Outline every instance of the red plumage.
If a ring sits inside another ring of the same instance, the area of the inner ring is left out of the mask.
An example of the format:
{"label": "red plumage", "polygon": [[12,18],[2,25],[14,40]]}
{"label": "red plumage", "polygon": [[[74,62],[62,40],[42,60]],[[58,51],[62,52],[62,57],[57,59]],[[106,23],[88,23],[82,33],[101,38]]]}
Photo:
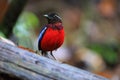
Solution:
{"label": "red plumage", "polygon": [[53,29],[53,28],[49,26],[49,27],[46,31],[41,41],[41,49],[44,51],[51,51],[55,50],[60,47],[63,43],[64,39],[64,31],[62,28],[61,30]]}
{"label": "red plumage", "polygon": [[64,32],[61,19],[56,13],[50,13],[52,14],[44,15],[48,20],[48,24],[44,26],[44,27],[40,33],[38,43],[38,49],[42,51],[42,54],[46,54],[47,51],[50,51],[51,53],[50,54],[54,57],[52,53],[53,50],[55,50],[61,46],[63,44],[64,40]]}

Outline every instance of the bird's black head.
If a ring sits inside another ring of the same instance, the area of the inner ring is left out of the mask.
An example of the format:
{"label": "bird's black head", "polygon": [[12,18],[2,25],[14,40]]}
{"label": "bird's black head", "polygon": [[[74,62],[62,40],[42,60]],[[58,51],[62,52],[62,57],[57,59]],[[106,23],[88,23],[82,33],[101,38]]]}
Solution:
{"label": "bird's black head", "polygon": [[48,19],[48,23],[53,23],[51,24],[58,22],[62,22],[61,19],[58,14],[54,13],[51,13],[43,15]]}

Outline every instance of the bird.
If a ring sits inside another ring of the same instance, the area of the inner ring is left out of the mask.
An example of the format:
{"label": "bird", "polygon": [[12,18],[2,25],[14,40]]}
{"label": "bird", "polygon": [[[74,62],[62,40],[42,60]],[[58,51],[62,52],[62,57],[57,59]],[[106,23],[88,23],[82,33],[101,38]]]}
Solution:
{"label": "bird", "polygon": [[50,51],[50,55],[55,59],[56,59],[53,54],[52,51],[55,50],[56,50],[63,44],[64,40],[64,31],[62,23],[62,20],[60,16],[56,13],[47,13],[49,14],[45,14],[44,17],[47,19],[48,23],[44,25],[41,31],[40,32],[38,39],[38,49],[41,50],[41,54],[44,55],[46,55],[48,51]]}

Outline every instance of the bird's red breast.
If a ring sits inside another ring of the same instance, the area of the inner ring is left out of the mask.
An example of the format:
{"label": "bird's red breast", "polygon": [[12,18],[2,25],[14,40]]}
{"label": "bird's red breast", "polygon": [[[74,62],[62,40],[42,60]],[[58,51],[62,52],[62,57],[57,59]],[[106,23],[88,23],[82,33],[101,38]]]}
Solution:
{"label": "bird's red breast", "polygon": [[59,26],[58,25],[60,24],[55,24],[54,26],[58,26],[58,27],[60,29],[56,29],[57,27],[56,28],[50,27],[51,26],[53,25],[47,25],[49,26],[47,29],[45,32],[45,33],[41,41],[41,45],[40,45],[42,50],[45,51],[51,51],[55,50],[61,46],[63,44],[64,40],[64,31],[62,26]]}
{"label": "bird's red breast", "polygon": [[64,32],[62,24],[62,21],[58,14],[54,13],[50,13],[50,14],[43,15],[47,18],[48,22],[49,23],[45,25],[41,31],[38,39],[38,49],[42,51],[42,55],[44,52],[46,54],[47,51],[50,51],[52,56],[52,51],[57,49],[58,48],[63,44],[64,38]]}

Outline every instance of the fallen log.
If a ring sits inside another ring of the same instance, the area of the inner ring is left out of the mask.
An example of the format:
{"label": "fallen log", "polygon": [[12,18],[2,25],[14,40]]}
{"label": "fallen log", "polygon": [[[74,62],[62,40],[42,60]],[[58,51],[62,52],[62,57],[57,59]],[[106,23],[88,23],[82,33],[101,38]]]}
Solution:
{"label": "fallen log", "polygon": [[61,63],[57,61],[52,60],[47,58],[33,53],[19,48],[16,46],[11,45],[0,40],[0,72],[9,74],[13,74],[12,75],[17,77],[23,80],[23,79],[26,80],[109,80],[107,79],[92,73],[86,71],[81,69],[79,69],[69,65]]}

